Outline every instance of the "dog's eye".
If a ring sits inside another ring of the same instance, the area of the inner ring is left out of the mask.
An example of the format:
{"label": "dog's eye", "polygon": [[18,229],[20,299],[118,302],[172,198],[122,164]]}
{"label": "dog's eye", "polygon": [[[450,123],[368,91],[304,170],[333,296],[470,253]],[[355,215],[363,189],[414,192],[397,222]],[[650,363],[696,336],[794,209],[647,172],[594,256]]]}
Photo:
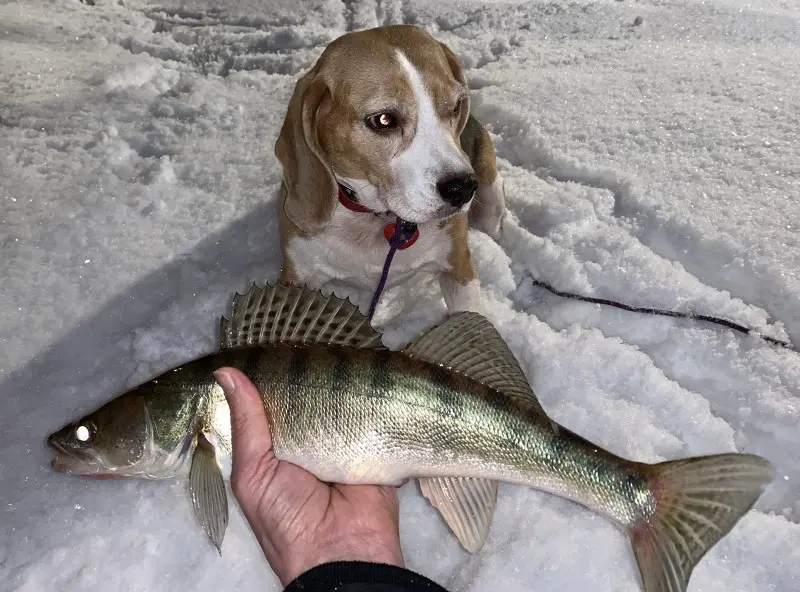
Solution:
{"label": "dog's eye", "polygon": [[372,129],[378,131],[384,131],[393,129],[397,127],[397,119],[393,114],[386,112],[379,113],[369,116],[366,120],[367,125]]}

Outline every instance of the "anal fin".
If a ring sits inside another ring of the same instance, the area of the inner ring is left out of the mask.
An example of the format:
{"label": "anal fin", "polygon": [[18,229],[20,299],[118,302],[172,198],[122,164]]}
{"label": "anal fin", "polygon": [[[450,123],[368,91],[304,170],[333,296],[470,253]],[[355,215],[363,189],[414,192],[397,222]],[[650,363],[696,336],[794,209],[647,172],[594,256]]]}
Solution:
{"label": "anal fin", "polygon": [[420,487],[423,494],[438,511],[465,549],[471,553],[475,553],[481,549],[487,538],[491,525],[496,504],[498,485],[497,481],[479,478],[439,477],[419,478]]}
{"label": "anal fin", "polygon": [[215,455],[214,448],[202,433],[198,435],[198,442],[193,454],[189,477],[191,498],[196,515],[203,528],[220,553],[223,540],[229,519],[227,494],[223,477]]}

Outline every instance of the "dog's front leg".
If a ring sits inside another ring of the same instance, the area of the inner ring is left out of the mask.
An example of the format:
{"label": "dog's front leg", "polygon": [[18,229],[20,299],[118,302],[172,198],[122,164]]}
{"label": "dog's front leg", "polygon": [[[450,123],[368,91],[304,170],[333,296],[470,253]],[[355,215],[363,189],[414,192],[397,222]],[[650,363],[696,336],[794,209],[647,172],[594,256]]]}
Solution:
{"label": "dog's front leg", "polygon": [[457,277],[453,272],[448,271],[440,272],[439,279],[441,288],[445,302],[449,313],[453,313],[459,311],[469,311],[483,313],[483,299],[479,281],[476,277],[465,282]]}
{"label": "dog's front leg", "polygon": [[474,201],[470,210],[470,222],[476,228],[486,233],[495,240],[500,236],[507,213],[505,202],[504,183],[501,175],[497,172],[495,178],[491,184],[479,184]]}
{"label": "dog's front leg", "polygon": [[466,216],[459,216],[453,220],[449,229],[452,242],[452,247],[447,259],[447,263],[440,272],[439,277],[440,285],[446,305],[450,314],[459,311],[469,311],[483,313],[483,299],[479,281],[471,259],[471,254],[468,243],[468,221]]}
{"label": "dog's front leg", "polygon": [[442,271],[439,275],[440,285],[447,308],[450,313],[461,311],[483,312],[483,299],[477,274],[472,263],[469,249],[466,244],[466,235],[463,241],[459,241],[458,246],[461,248],[455,248],[449,258],[449,268]]}
{"label": "dog's front leg", "polygon": [[283,261],[280,278],[282,283],[289,284],[293,284],[298,285],[300,282],[297,274],[291,262],[288,258],[284,256]]}

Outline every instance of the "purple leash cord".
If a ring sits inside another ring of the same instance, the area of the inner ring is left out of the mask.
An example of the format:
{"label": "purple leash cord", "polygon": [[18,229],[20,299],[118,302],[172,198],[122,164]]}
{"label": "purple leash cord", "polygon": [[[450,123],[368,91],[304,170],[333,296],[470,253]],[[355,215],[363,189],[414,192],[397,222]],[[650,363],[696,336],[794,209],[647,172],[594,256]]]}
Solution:
{"label": "purple leash cord", "polygon": [[395,225],[395,229],[394,233],[389,241],[390,248],[385,261],[380,279],[372,300],[367,317],[369,321],[371,321],[381,294],[384,289],[388,276],[390,266],[396,250],[406,244],[412,237],[417,229],[416,223],[405,221],[398,217]]}

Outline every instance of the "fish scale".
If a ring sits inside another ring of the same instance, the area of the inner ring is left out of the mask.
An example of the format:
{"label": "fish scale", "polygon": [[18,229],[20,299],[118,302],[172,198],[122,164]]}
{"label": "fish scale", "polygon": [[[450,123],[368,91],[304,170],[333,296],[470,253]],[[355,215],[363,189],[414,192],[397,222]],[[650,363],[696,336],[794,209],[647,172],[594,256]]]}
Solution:
{"label": "fish scale", "polygon": [[225,366],[237,367],[255,383],[267,413],[276,458],[301,466],[326,482],[394,485],[408,478],[417,478],[422,493],[438,511],[466,550],[477,553],[487,541],[496,504],[498,482],[527,486],[569,499],[605,516],[629,537],[646,592],[684,592],[696,563],[748,512],[774,476],[770,462],[751,454],[728,453],[648,464],[621,458],[549,419],[516,359],[491,322],[475,312],[455,313],[399,351],[389,351],[357,308],[349,302],[300,287],[277,284],[235,296],[230,319],[220,322],[221,351],[184,364],[116,397],[94,412],[50,435],[55,470],[82,475],[167,478],[188,472],[192,501],[198,519],[220,552],[228,517],[224,467],[230,467],[231,441],[230,409],[212,371]]}

